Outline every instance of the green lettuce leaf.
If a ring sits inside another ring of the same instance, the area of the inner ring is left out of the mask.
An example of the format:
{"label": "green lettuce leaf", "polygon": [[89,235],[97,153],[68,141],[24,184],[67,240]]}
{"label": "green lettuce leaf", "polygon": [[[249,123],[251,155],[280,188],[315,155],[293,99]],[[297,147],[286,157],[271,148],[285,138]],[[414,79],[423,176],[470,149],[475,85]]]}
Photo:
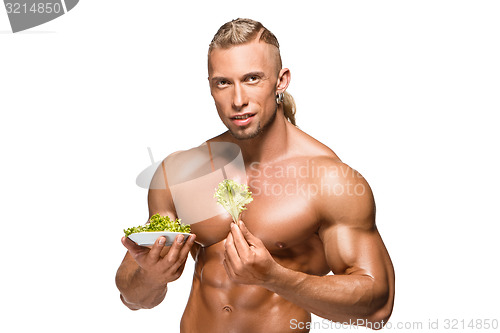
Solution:
{"label": "green lettuce leaf", "polygon": [[225,180],[221,182],[215,190],[214,198],[216,198],[218,203],[224,207],[229,213],[232,216],[234,223],[237,223],[241,212],[246,209],[245,205],[249,203],[253,200],[252,194],[249,190],[248,186],[244,184],[240,184],[233,180],[229,179],[225,179]]}

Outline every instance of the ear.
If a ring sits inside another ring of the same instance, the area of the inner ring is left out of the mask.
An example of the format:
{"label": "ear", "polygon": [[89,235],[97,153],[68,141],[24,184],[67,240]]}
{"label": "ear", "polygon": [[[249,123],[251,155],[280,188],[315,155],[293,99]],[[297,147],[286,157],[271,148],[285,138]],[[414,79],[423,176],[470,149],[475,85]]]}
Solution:
{"label": "ear", "polygon": [[288,68],[284,68],[280,70],[276,86],[277,93],[283,93],[287,88],[290,82],[291,78],[291,74],[289,69]]}

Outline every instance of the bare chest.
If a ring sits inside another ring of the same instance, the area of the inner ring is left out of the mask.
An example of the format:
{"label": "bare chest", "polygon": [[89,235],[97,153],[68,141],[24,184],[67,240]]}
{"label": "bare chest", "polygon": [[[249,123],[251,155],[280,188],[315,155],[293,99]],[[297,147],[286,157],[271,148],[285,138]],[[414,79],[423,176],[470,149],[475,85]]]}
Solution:
{"label": "bare chest", "polygon": [[[307,188],[307,184],[295,179],[270,179],[263,177],[249,177],[248,183],[254,199],[242,213],[240,217],[245,223],[250,232],[260,239],[270,251],[290,248],[303,243],[317,232],[319,223],[313,207],[313,201]],[[197,235],[197,241],[204,246],[209,246],[225,239],[229,233],[232,220],[230,214],[224,213],[192,225],[192,232]]]}

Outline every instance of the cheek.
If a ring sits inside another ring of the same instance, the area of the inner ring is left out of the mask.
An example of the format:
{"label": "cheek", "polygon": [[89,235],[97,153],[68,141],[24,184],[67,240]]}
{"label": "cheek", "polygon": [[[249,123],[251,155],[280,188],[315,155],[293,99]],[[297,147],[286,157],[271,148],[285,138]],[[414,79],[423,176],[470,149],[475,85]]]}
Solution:
{"label": "cheek", "polygon": [[223,111],[224,109],[220,104],[216,103],[215,104],[217,112],[218,115],[221,120],[223,120],[223,116],[224,112]]}
{"label": "cheek", "polygon": [[274,111],[276,107],[276,99],[274,94],[269,94],[265,96],[265,108],[269,110]]}
{"label": "cheek", "polygon": [[221,114],[223,111],[225,107],[225,104],[223,99],[219,96],[217,96],[213,95],[214,102],[218,113]]}
{"label": "cheek", "polygon": [[231,103],[231,97],[229,93],[225,91],[220,91],[216,93],[212,93],[212,96],[217,107],[218,108],[223,108],[228,104],[226,103]]}
{"label": "cheek", "polygon": [[275,106],[275,96],[274,92],[270,89],[265,89],[258,91],[254,92],[253,96],[253,100],[267,109],[267,108],[271,107],[274,108]]}

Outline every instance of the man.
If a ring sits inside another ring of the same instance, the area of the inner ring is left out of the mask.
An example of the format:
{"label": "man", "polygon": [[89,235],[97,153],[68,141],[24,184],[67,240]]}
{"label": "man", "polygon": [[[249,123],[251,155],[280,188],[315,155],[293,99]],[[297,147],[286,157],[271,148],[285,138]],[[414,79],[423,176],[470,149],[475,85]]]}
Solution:
{"label": "man", "polygon": [[[208,59],[209,83],[219,116],[229,130],[207,142],[232,142],[241,148],[247,173],[247,181],[255,198],[243,213],[238,224],[232,223],[230,215],[221,215],[192,225],[192,234],[186,242],[176,242],[170,247],[164,247],[165,239],[160,237],[151,249],[139,246],[125,238],[121,239],[128,251],[117,273],[116,281],[124,304],[131,309],[152,308],[163,300],[167,292],[167,284],[181,276],[189,251],[196,262],[191,293],[181,323],[181,332],[308,332],[311,313],[333,321],[379,328],[388,320],[392,311],[394,296],[394,273],[391,261],[375,225],[375,204],[369,185],[359,173],[342,163],[333,151],[295,127],[293,98],[285,92],[290,82],[290,70],[282,68],[278,42],[272,33],[256,21],[239,19],[227,23],[221,27],[210,44]],[[150,189],[148,199],[150,216],[156,213],[177,217],[169,187],[162,189]]]}

